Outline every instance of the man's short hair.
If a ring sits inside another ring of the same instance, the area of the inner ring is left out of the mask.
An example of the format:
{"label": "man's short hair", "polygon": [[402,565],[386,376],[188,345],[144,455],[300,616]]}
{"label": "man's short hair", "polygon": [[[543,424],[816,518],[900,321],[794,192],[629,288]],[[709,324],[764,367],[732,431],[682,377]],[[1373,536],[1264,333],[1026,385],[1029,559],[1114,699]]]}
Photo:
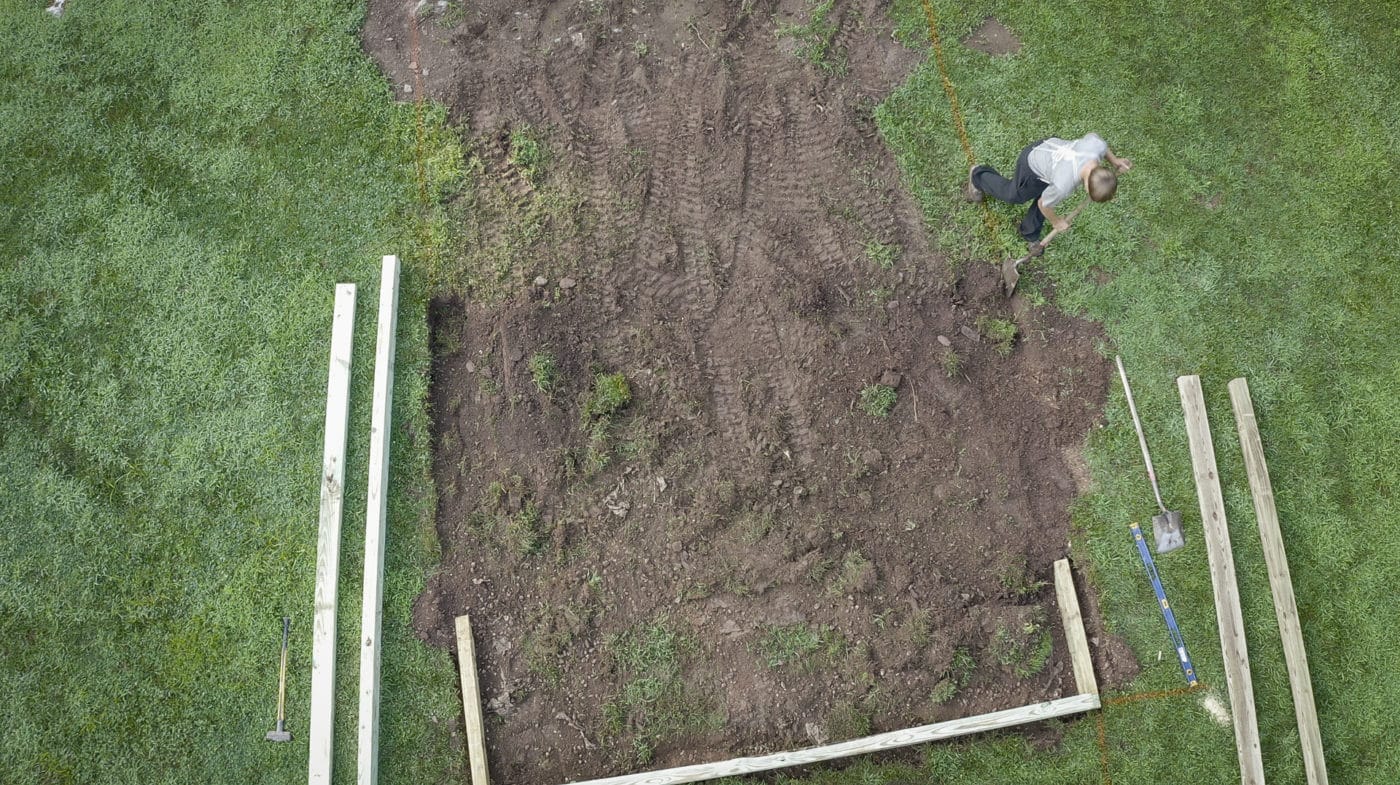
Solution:
{"label": "man's short hair", "polygon": [[1101,165],[1094,168],[1089,175],[1087,188],[1090,199],[1096,202],[1106,202],[1112,199],[1116,193],[1117,183],[1117,177],[1115,171],[1109,167]]}

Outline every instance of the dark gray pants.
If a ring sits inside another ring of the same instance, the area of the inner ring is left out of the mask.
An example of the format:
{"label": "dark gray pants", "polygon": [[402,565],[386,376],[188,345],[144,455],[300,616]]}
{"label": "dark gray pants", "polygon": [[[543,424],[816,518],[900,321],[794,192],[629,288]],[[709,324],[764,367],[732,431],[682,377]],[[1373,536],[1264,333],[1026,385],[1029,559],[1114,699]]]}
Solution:
{"label": "dark gray pants", "polygon": [[1038,140],[1025,147],[1018,157],[1013,176],[1009,179],[999,174],[993,167],[979,164],[972,172],[971,182],[978,191],[1005,202],[1018,204],[1030,201],[1030,206],[1018,229],[1021,236],[1028,242],[1035,242],[1040,238],[1045,219],[1038,205],[1038,199],[1048,185],[1033,172],[1029,164],[1029,154],[1044,140]]}

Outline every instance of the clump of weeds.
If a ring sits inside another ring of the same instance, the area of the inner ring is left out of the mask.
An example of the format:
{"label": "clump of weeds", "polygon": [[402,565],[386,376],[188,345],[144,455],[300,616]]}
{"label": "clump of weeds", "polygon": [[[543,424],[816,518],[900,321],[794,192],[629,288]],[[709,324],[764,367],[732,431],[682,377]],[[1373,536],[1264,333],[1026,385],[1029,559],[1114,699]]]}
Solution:
{"label": "clump of weeds", "polygon": [[1010,355],[1014,347],[1014,343],[1018,333],[1015,323],[1009,320],[994,318],[984,315],[977,318],[976,323],[977,329],[991,341],[996,352],[1003,357]]}
{"label": "clump of weeds", "polygon": [[844,647],[844,639],[829,626],[818,626],[802,623],[770,627],[758,643],[758,653],[768,667],[779,668],[790,665],[797,665],[805,668],[812,667],[812,658],[820,654],[829,659],[839,656]]}
{"label": "clump of weeds", "polygon": [[602,736],[605,744],[616,745],[627,735],[631,735],[628,755],[638,766],[649,763],[658,744],[673,736],[715,729],[720,721],[709,711],[708,702],[688,689],[682,677],[682,662],[696,651],[696,642],[670,618],[663,615],[606,638],[605,647],[621,680],[621,688],[604,703]]}
{"label": "clump of weeds", "polygon": [[535,352],[529,359],[528,366],[532,380],[537,390],[548,398],[552,399],[559,386],[562,377],[554,354],[545,350]]}
{"label": "clump of weeds", "polygon": [[777,36],[793,38],[797,43],[796,54],[802,59],[814,65],[826,74],[840,76],[848,72],[847,52],[834,43],[838,28],[832,16],[836,0],[810,0],[808,7],[808,19],[806,23],[782,26],[777,31]]}
{"label": "clump of weeds", "polygon": [[955,650],[951,664],[944,672],[934,687],[930,697],[935,706],[945,704],[958,694],[970,681],[976,667],[976,663],[969,650],[963,646]]}
{"label": "clump of weeds", "polygon": [[860,398],[860,406],[868,415],[878,418],[888,418],[898,398],[897,392],[893,387],[882,384],[866,385],[861,391]]}

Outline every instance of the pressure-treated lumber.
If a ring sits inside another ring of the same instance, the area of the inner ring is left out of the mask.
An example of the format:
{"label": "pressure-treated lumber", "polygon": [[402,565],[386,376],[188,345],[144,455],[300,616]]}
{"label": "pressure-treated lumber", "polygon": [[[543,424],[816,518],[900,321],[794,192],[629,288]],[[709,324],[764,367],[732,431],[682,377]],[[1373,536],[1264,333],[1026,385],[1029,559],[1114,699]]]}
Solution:
{"label": "pressure-treated lumber", "polygon": [[464,706],[465,729],[472,785],[489,785],[489,771],[486,757],[483,716],[470,619],[466,614],[455,618],[460,675]]}
{"label": "pressure-treated lumber", "polygon": [[1080,694],[1099,694],[1093,668],[1091,655],[1084,628],[1069,561],[1062,559],[1054,562],[1055,588],[1077,689]]}
{"label": "pressure-treated lumber", "polygon": [[389,477],[391,418],[400,266],[397,257],[389,255],[382,259],[370,440],[361,635],[357,781],[360,785],[377,784],[380,692],[382,609],[388,483]]}
{"label": "pressure-treated lumber", "polygon": [[1243,785],[1264,785],[1261,751],[1249,662],[1231,547],[1212,441],[1199,377],[1192,375],[1177,378],[1184,413],[1209,562],[1228,691],[1231,703],[1235,737]]}
{"label": "pressure-treated lumber", "polygon": [[1311,684],[1309,670],[1287,557],[1281,533],[1270,479],[1247,381],[1243,377],[1230,381],[1229,388],[1245,465],[1249,480],[1289,676],[1307,778],[1309,785],[1325,785],[1328,781],[1320,730]]}
{"label": "pressure-treated lumber", "polygon": [[310,785],[327,785],[331,782],[334,719],[336,607],[349,388],[356,291],[355,284],[338,284],[336,288],[329,367],[323,467],[320,480],[320,503],[313,627],[312,668],[308,734],[309,746],[308,772]]}
{"label": "pressure-treated lumber", "polygon": [[1100,708],[1099,695],[1084,694],[997,712],[891,732],[819,747],[755,757],[742,758],[716,763],[695,765],[587,781],[577,785],[669,785],[751,774],[786,767],[810,764],[1020,725],[1093,710]]}

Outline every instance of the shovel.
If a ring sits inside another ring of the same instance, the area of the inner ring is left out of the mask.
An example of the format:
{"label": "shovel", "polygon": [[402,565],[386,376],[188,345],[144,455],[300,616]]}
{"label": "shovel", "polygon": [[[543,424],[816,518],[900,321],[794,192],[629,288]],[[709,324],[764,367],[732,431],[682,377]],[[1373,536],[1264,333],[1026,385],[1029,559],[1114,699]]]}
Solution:
{"label": "shovel", "polygon": [[1173,510],[1167,510],[1163,503],[1152,462],[1121,357],[1115,359],[1140,444],[1146,468],[1160,512],[1152,518],[1154,539],[1157,553],[1166,553],[1180,548],[1185,544],[1181,524],[1181,512]]}
{"label": "shovel", "polygon": [[[1007,297],[1013,296],[1019,280],[1019,266],[1032,258],[1038,257],[1042,255],[1046,246],[1060,233],[1060,229],[1052,229],[1043,240],[1031,244],[1026,254],[1018,258],[1005,261],[1002,266],[1004,281],[1004,291]],[[1087,198],[1067,216],[1066,221],[1072,221],[1087,204]]]}

